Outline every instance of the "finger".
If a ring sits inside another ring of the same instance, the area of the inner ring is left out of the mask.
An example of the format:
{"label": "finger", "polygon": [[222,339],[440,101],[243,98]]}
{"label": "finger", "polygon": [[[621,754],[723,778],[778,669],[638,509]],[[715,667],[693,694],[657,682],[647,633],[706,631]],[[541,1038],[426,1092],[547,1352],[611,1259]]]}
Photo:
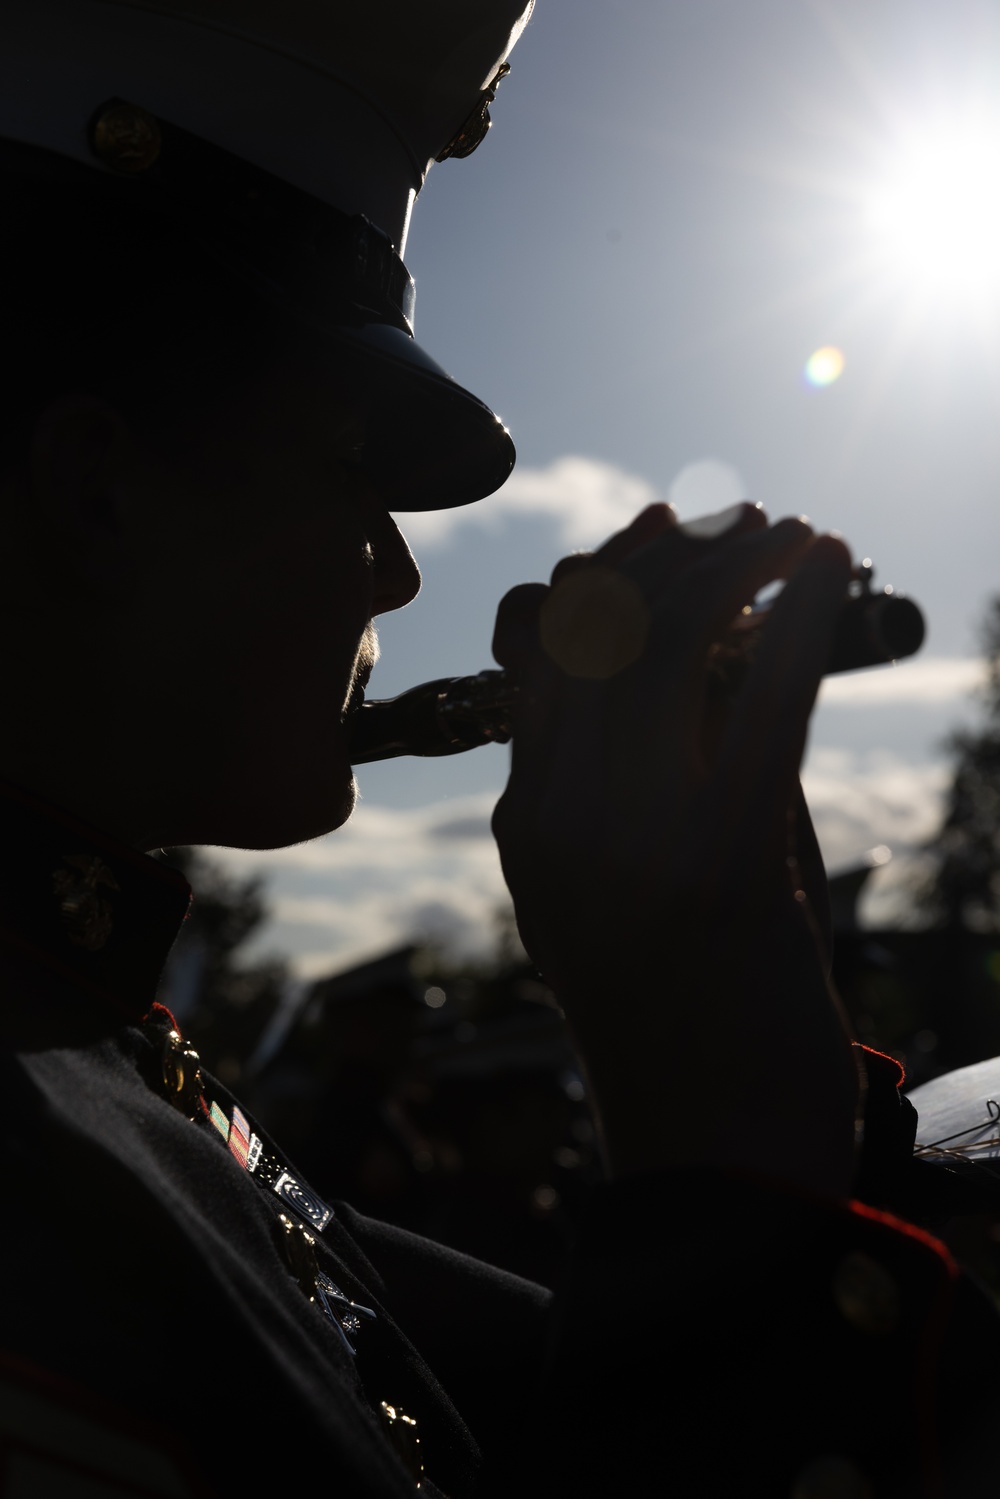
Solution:
{"label": "finger", "polygon": [[595,560],[606,566],[617,566],[626,557],[654,542],[660,537],[675,532],[678,526],[676,511],[672,505],[658,502],[640,512],[628,527],[614,535],[594,553]]}
{"label": "finger", "polygon": [[801,519],[787,518],[771,526],[745,533],[716,548],[688,570],[667,589],[660,590],[662,600],[655,612],[668,628],[672,626],[700,648],[717,641],[739,613],[768,584],[791,576],[814,538],[810,525]]}
{"label": "finger", "polygon": [[595,560],[606,566],[612,566],[634,551],[644,546],[657,536],[676,527],[676,512],[672,506],[658,502],[642,510],[625,529],[615,534],[596,551],[584,550],[559,560],[552,573],[550,582],[554,585],[573,572]]}
{"label": "finger", "polygon": [[[566,692],[574,686],[540,644],[540,615],[555,593],[563,593],[538,584],[528,584],[511,589],[499,605],[493,641],[493,656],[503,666],[516,674],[517,692],[511,709],[512,733],[509,788],[530,803],[543,795],[550,772],[554,738],[566,727],[562,722]],[[568,732],[579,734],[579,727],[574,724]]]}
{"label": "finger", "polygon": [[766,518],[761,508],[748,502],[685,528],[678,527],[671,507],[651,506],[595,553],[578,553],[559,562],[552,575],[553,592],[542,609],[542,644],[559,667],[573,677],[609,680],[641,654],[648,634],[649,616],[641,591],[643,584],[660,590],[705,550],[706,544],[723,536],[734,538],[766,528]]}
{"label": "finger", "polygon": [[830,656],[836,622],[844,603],[851,574],[850,552],[838,538],[823,535],[812,541],[773,608],[746,681],[735,701],[719,765],[737,787],[742,783],[744,798],[758,807],[762,823],[770,826],[781,808],[788,809],[794,796],[809,720],[820,681]]}
{"label": "finger", "polygon": [[[761,587],[768,574],[791,576],[764,629],[744,686],[732,700],[712,763],[711,782],[720,825],[729,826],[747,847],[770,848],[773,857],[786,857],[788,826],[810,713],[818,684],[829,655],[834,625],[847,593],[851,562],[844,546],[833,538],[815,539],[803,521],[785,521],[705,561],[700,581],[718,591],[712,603],[715,625],[730,621],[737,591],[749,581]],[[712,610],[698,622],[701,638],[686,645],[683,639],[691,604],[683,618],[674,620],[677,639],[662,646],[662,687],[649,686],[635,698],[656,703],[659,722],[648,716],[645,733],[665,732],[668,713],[684,739],[675,750],[705,765],[706,751],[702,730],[708,680],[703,647],[712,637]],[[624,734],[635,733],[637,727],[626,710],[619,716]],[[663,618],[657,617],[656,630],[666,629]],[[688,673],[678,681],[672,674],[679,669]]]}
{"label": "finger", "polygon": [[584,567],[588,566],[592,561],[595,553],[589,551],[580,551],[563,558],[558,562],[552,572],[550,581],[551,586],[555,586],[564,578]]}
{"label": "finger", "polygon": [[772,609],[761,638],[752,674],[751,689],[763,701],[773,702],[784,710],[794,710],[803,726],[807,722],[822,675],[829,660],[836,623],[847,598],[851,574],[851,557],[848,548],[837,536],[825,535],[812,538]]}
{"label": "finger", "polygon": [[[727,545],[721,545],[659,591],[652,616],[648,648],[637,673],[636,706],[658,705],[648,727],[661,728],[664,712],[689,726],[688,750],[700,752],[701,710],[709,682],[706,670],[713,656],[719,656],[719,641],[733,640],[732,629],[742,607],[765,585],[792,572],[813,537],[810,528],[801,521],[787,520],[770,527],[743,534]],[[622,720],[627,733],[636,732],[630,716]]]}
{"label": "finger", "polygon": [[567,678],[608,683],[639,658],[646,646],[651,622],[651,611],[639,587],[620,570],[596,562],[563,575],[543,600],[538,617],[538,640],[542,652]]}
{"label": "finger", "polygon": [[747,500],[738,503],[721,511],[680,523],[678,529],[690,541],[711,542],[730,537],[743,530],[766,524],[766,517],[760,503]]}
{"label": "finger", "polygon": [[768,523],[766,514],[761,506],[747,501],[712,516],[677,525],[670,532],[653,538],[621,561],[623,567],[643,588],[650,589],[661,587],[681,571],[693,565],[720,546],[729,544],[743,536],[765,529]]}
{"label": "finger", "polygon": [[[591,558],[565,559],[539,612],[539,639],[542,650],[558,668],[571,678],[609,682],[644,655],[654,617],[643,589],[636,580],[637,556],[648,562],[649,547],[616,568],[607,564],[605,549]],[[796,521],[742,537],[700,564],[693,567],[674,541],[675,564],[688,572],[684,585],[670,594],[670,608],[676,616],[670,632],[685,640],[729,623],[739,601],[791,565],[793,553],[811,533]],[[664,548],[658,544],[657,593],[663,593],[675,568],[663,564]],[[731,596],[731,603],[721,622],[716,618]]]}
{"label": "finger", "polygon": [[[689,762],[701,753],[701,701],[705,688],[705,656],[711,642],[729,625],[741,602],[775,577],[787,575],[813,534],[803,522],[789,521],[761,529],[760,512],[751,512],[751,529],[691,567],[668,589],[664,582],[658,590],[667,599],[655,617],[627,562],[621,569],[609,568],[597,560],[566,573],[541,602],[538,614],[540,657],[557,669],[545,676],[538,662],[532,669],[532,693],[544,696],[548,711],[526,713],[522,744],[530,743],[530,754],[555,753],[553,733],[588,746],[587,755],[593,766],[598,746],[648,744],[651,735],[669,734],[671,756]],[[515,764],[527,757],[515,752]]]}
{"label": "finger", "polygon": [[523,666],[528,656],[537,646],[539,609],[549,590],[544,584],[523,584],[509,591],[501,600],[498,609],[492,643],[492,655],[501,667],[516,670]]}
{"label": "finger", "polygon": [[492,645],[494,658],[501,666],[516,675],[517,691],[511,710],[513,733],[511,747],[510,796],[503,802],[504,816],[512,808],[528,806],[543,795],[549,772],[552,736],[556,731],[555,718],[565,680],[539,646],[539,614],[553,590],[541,584],[525,584],[510,590],[499,603]]}
{"label": "finger", "polygon": [[641,511],[627,527],[615,534],[596,551],[580,551],[560,560],[551,574],[551,584],[555,585],[571,573],[596,561],[599,565],[613,566],[663,533],[676,529],[676,513],[672,506],[658,502]]}

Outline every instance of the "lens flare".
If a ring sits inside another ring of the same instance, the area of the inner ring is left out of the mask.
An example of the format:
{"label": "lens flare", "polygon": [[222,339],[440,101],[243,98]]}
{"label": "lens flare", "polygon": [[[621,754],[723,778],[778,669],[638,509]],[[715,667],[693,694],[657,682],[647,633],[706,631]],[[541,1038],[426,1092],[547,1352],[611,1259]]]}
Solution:
{"label": "lens flare", "polygon": [[812,353],[805,365],[804,372],[806,381],[814,387],[821,388],[834,383],[844,371],[845,359],[841,350],[833,346],[823,346]]}

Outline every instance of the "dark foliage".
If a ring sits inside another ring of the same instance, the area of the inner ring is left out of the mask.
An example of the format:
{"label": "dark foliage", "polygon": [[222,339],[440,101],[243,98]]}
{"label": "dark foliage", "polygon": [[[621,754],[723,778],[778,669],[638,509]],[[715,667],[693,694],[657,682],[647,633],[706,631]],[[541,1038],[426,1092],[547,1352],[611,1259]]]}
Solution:
{"label": "dark foliage", "polygon": [[918,897],[921,908],[937,925],[983,931],[1000,931],[1000,596],[990,604],[981,634],[987,665],[987,681],[980,694],[985,718],[979,731],[959,731],[949,741],[955,767],[941,829],[927,847],[934,857],[935,869]]}

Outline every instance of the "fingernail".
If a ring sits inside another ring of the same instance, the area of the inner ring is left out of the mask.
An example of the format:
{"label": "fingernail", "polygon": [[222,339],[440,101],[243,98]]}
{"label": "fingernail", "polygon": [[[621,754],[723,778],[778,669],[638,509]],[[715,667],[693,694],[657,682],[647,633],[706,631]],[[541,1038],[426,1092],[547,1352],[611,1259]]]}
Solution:
{"label": "fingernail", "polygon": [[748,507],[742,502],[717,513],[680,524],[677,529],[685,535],[694,539],[713,540],[723,535],[736,526],[743,517]]}
{"label": "fingernail", "polygon": [[630,525],[637,526],[653,518],[659,519],[666,515],[676,518],[676,510],[674,506],[666,502],[660,501],[655,501],[641,510],[632,521]]}

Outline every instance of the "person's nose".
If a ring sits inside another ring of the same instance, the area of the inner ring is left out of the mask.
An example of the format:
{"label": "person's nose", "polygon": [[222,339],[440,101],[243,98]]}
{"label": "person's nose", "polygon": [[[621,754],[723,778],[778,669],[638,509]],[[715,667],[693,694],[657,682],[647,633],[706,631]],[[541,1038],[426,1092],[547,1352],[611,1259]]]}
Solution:
{"label": "person's nose", "polygon": [[393,519],[386,511],[382,510],[380,517],[369,525],[368,530],[374,563],[374,586],[372,612],[378,614],[401,608],[413,600],[421,588],[421,573],[404,537]]}

